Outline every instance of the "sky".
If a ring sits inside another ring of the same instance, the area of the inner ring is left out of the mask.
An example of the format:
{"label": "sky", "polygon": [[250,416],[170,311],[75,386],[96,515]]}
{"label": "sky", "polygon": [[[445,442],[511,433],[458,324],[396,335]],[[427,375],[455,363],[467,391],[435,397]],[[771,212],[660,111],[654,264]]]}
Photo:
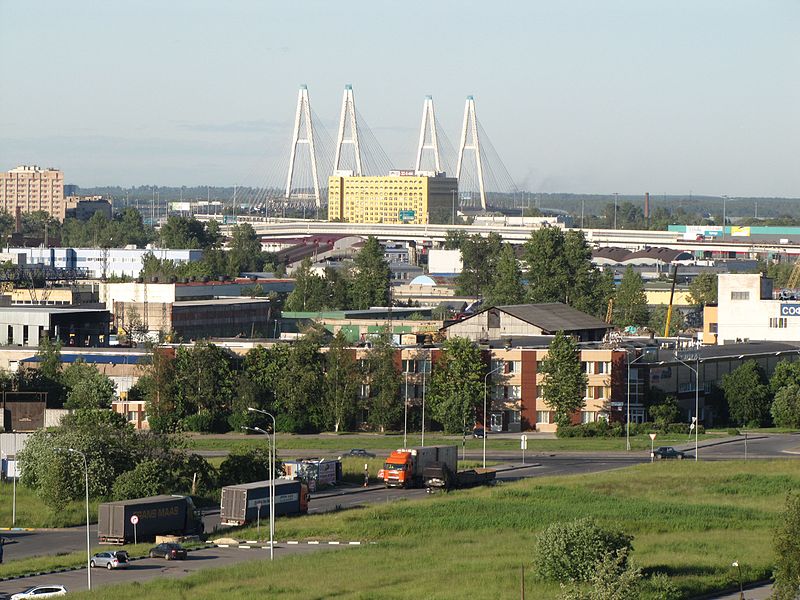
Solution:
{"label": "sky", "polygon": [[344,84],[353,84],[358,109],[396,168],[413,167],[424,96],[433,95],[440,127],[457,146],[466,95],[475,95],[478,120],[518,188],[531,192],[694,194],[800,197],[800,3],[796,0],[610,0],[428,1],[114,0],[0,0],[0,171],[27,163],[64,169],[66,182],[86,187],[105,185],[253,185],[284,176],[299,85],[307,83],[317,121],[335,138]]}

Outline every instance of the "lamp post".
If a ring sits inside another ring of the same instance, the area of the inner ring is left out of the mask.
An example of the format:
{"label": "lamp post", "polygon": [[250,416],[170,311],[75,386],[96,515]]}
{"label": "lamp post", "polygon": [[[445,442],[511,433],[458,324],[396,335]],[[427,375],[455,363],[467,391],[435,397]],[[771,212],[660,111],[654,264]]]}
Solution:
{"label": "lamp post", "polygon": [[425,402],[426,380],[426,370],[427,366],[425,360],[423,360],[423,369],[422,404],[422,412],[421,435],[421,446],[424,446],[425,424]]}
{"label": "lamp post", "polygon": [[408,370],[404,374],[405,383],[404,404],[404,418],[403,441],[403,448],[407,448],[407,432],[408,410]]}
{"label": "lamp post", "polygon": [[615,231],[617,228],[617,215],[618,197],[618,193],[614,193],[614,210],[613,227]]}
{"label": "lamp post", "polygon": [[501,364],[494,369],[489,371],[484,378],[484,393],[483,416],[483,430],[484,428],[483,437],[483,468],[486,468],[486,442],[489,428],[487,426],[487,406],[488,384],[488,378],[494,373],[500,370],[505,365]]}
{"label": "lamp post", "polygon": [[451,189],[452,197],[452,219],[451,224],[453,225],[455,224],[456,204],[456,196],[457,190],[453,189],[452,191]]}
{"label": "lamp post", "polygon": [[[679,358],[677,352],[674,358],[689,369],[694,372],[696,381],[695,384],[695,420],[694,424],[695,438],[695,461],[698,462],[699,438],[698,436],[699,424],[699,351],[696,350],[691,353],[695,360],[696,367],[694,368]],[[686,355],[688,359],[690,355]]]}
{"label": "lamp post", "polygon": [[737,568],[738,581],[740,589],[739,599],[744,600],[743,587],[742,579],[741,574],[741,567],[737,559],[731,566]]}
{"label": "lamp post", "polygon": [[248,407],[248,412],[255,412],[270,417],[273,424],[272,447],[272,457],[273,469],[270,474],[270,478],[272,482],[271,487],[271,508],[272,514],[270,526],[271,538],[271,558],[272,556],[272,542],[274,539],[274,514],[275,510],[274,499],[274,469],[277,463],[277,428],[275,416],[269,412],[251,407]]}
{"label": "lamp post", "polygon": [[[630,409],[631,393],[631,384],[630,369],[631,365],[645,357],[644,352],[632,361],[627,361],[627,408],[626,431],[626,450],[631,451],[630,436],[630,429],[631,413]],[[637,381],[638,383],[638,376]]]}
{"label": "lamp post", "polygon": [[86,536],[87,558],[87,581],[88,589],[92,590],[91,579],[91,556],[90,533],[89,510],[89,491],[88,464],[86,455],[84,452],[71,448],[55,448],[56,451],[72,453],[80,455],[83,459],[85,475],[85,490],[86,512]]}
{"label": "lamp post", "polygon": [[722,228],[722,239],[725,239],[726,225],[726,203],[727,205],[728,196],[724,195],[722,197],[723,201],[723,205]]}
{"label": "lamp post", "polygon": [[[274,560],[274,497],[275,493],[274,486],[274,468],[272,451],[274,446],[272,442],[271,437],[268,432],[258,427],[247,427],[243,426],[242,429],[262,434],[267,437],[269,454],[268,462],[270,474],[269,482],[270,496],[269,506],[270,510],[270,560]],[[258,528],[260,534],[260,504],[258,510],[259,517]]]}

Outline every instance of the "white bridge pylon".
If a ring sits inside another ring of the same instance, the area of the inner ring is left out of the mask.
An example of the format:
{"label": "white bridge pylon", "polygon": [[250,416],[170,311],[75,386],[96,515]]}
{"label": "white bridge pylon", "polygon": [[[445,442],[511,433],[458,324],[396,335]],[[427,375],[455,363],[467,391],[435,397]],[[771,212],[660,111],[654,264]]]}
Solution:
{"label": "white bridge pylon", "polygon": [[321,207],[321,198],[317,166],[316,152],[309,96],[307,86],[302,84],[299,91],[293,133],[290,158],[286,183],[285,198],[290,198],[295,171],[295,166],[298,144],[305,144],[308,148],[313,182],[315,205]]}
{"label": "white bridge pylon", "polygon": [[456,178],[460,180],[465,150],[470,150],[474,151],[479,188],[481,206],[483,210],[487,210],[486,196],[482,161],[475,106],[474,96],[470,95],[466,99],[465,109],[458,154],[456,173]]}
{"label": "white bridge pylon", "polygon": [[[352,85],[348,84],[345,87],[340,118],[333,168],[336,171],[341,170],[341,163],[343,147],[346,144],[351,145],[353,149],[354,159],[354,163],[353,176],[364,176],[363,172],[359,139],[355,105]],[[347,131],[349,125],[349,135]]]}
{"label": "white bridge pylon", "polygon": [[415,171],[420,172],[422,160],[424,150],[431,150],[433,153],[435,172],[442,172],[437,131],[434,108],[433,99],[431,95],[427,95],[424,102],[418,147],[415,165]]}

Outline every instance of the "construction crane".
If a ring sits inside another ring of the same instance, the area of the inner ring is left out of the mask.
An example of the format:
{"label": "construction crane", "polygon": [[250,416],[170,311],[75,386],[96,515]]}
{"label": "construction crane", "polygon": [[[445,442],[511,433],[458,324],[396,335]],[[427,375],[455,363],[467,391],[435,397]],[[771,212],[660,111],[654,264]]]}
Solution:
{"label": "construction crane", "polygon": [[677,277],[678,265],[674,263],[673,267],[672,282],[671,288],[670,297],[665,323],[664,337],[669,337],[669,333],[670,327],[673,308],[673,303],[676,281]]}
{"label": "construction crane", "polygon": [[800,284],[800,259],[795,261],[794,266],[787,282],[786,288],[792,290],[797,289]]}

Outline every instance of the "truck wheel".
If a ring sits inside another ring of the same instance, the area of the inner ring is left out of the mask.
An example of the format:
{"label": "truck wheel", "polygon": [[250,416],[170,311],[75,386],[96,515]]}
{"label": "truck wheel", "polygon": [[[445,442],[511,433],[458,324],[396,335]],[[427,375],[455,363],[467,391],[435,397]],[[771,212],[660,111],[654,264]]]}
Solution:
{"label": "truck wheel", "polygon": [[96,566],[94,560],[90,561],[90,567],[93,568]]}

